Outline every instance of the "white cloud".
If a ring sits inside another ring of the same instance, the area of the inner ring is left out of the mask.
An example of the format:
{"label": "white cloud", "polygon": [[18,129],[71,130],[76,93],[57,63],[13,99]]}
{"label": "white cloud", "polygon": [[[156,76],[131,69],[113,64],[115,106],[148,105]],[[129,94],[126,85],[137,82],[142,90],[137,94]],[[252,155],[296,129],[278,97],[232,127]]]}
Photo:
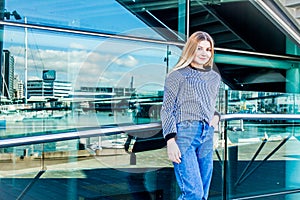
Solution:
{"label": "white cloud", "polygon": [[138,65],[138,60],[133,57],[134,56],[129,55],[128,56],[115,59],[114,61],[113,59],[113,63],[117,64],[117,65],[129,67],[133,67],[137,65]]}
{"label": "white cloud", "polygon": [[74,49],[83,49],[84,50],[88,48],[86,46],[79,43],[73,42],[71,42],[69,46],[69,48]]}

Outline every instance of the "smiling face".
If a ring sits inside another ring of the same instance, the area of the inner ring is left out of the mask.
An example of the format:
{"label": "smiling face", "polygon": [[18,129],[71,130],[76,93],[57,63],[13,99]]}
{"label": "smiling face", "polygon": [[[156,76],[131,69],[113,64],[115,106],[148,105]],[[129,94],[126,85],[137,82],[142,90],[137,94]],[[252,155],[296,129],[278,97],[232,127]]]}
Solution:
{"label": "smiling face", "polygon": [[191,64],[192,67],[203,69],[205,64],[208,63],[208,62],[212,56],[212,49],[211,44],[210,42],[206,40],[203,40],[199,42],[196,50],[195,56]]}

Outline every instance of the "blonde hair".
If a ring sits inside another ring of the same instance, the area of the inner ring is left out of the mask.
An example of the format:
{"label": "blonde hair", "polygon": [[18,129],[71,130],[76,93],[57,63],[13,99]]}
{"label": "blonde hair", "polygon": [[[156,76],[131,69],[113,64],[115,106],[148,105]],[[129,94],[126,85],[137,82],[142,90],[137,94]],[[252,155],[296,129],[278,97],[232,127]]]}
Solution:
{"label": "blonde hair", "polygon": [[196,52],[199,42],[202,41],[206,40],[206,41],[210,42],[211,46],[211,56],[208,62],[204,64],[204,67],[208,67],[209,65],[212,69],[214,57],[214,42],[212,38],[208,33],[200,31],[197,31],[190,36],[186,43],[184,47],[180,58],[177,63],[174,67],[173,70],[177,70],[189,66],[190,64],[193,60],[196,54]]}

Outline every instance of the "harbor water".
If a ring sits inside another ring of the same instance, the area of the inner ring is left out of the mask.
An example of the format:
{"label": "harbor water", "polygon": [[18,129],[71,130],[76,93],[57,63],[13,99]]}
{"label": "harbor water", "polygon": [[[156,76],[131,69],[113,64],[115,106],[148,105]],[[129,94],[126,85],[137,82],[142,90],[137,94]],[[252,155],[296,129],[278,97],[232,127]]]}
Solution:
{"label": "harbor water", "polygon": [[[20,121],[6,121],[5,125],[0,130],[0,138],[12,138],[48,134],[54,134],[63,132],[74,131],[87,128],[99,128],[100,126],[111,125],[117,126],[124,124],[133,124],[147,122],[147,120],[137,119],[133,116],[133,113],[128,112],[89,112],[77,111],[75,112],[68,112],[60,113],[62,117],[54,117],[50,116],[25,118]],[[41,154],[42,151],[70,151],[78,149],[78,140],[72,140],[70,141],[65,141],[25,146],[2,149],[1,152],[12,153],[19,156],[24,154],[24,150],[28,154]],[[104,136],[102,138],[103,144],[106,141],[114,141],[123,139],[127,136],[119,134],[120,135]],[[92,138],[88,142],[92,144],[98,142],[100,138]]]}
{"label": "harbor water", "polygon": [[[134,113],[130,112],[77,112],[72,112],[60,111],[61,117],[41,117],[29,118],[18,121],[6,121],[5,126],[0,129],[0,138],[9,138],[48,134],[53,134],[70,131],[74,131],[86,128],[98,128],[107,125],[112,125],[116,126],[124,124],[131,124],[148,123],[152,121],[157,121],[157,119],[144,118],[136,117]],[[235,127],[239,128],[241,122],[237,121],[232,121],[228,123],[229,130],[227,131],[230,142],[236,145],[243,143],[256,142],[261,142],[262,139],[267,137],[274,140],[280,140],[292,134],[294,137],[299,139],[300,133],[300,124],[292,122],[255,122],[247,121],[243,122],[242,130],[235,131]],[[68,151],[77,150],[79,147],[79,140],[72,140],[70,141],[65,141],[41,144],[14,147],[10,148],[2,149],[0,151],[4,153],[13,153],[18,156],[24,155],[25,153],[29,155],[34,154],[40,155],[42,151]],[[95,148],[109,147],[114,148],[122,148],[126,140],[127,136],[126,134],[116,134],[118,135],[105,136],[90,138],[89,140],[84,139],[85,146],[89,145]]]}

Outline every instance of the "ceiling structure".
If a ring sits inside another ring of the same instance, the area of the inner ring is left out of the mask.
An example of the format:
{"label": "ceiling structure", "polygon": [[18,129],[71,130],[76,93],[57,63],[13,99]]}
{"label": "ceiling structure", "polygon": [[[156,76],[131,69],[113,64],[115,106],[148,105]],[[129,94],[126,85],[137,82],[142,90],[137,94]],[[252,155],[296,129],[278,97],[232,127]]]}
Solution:
{"label": "ceiling structure", "polygon": [[294,23],[296,27],[300,30],[300,0],[277,0],[275,1],[277,4],[284,12]]}
{"label": "ceiling structure", "polygon": [[[216,63],[224,81],[230,88],[240,90],[279,92],[286,92],[286,70],[293,66],[294,62],[299,63],[300,59],[296,56],[290,56],[286,54],[286,38],[290,37],[277,25],[251,1],[243,1],[229,0],[225,1],[217,0],[194,0],[190,2],[189,29],[190,33],[200,30],[208,32],[215,39],[216,53],[216,58],[222,54],[226,55],[225,49],[230,49],[235,50],[227,53],[227,59],[216,59]],[[118,0],[118,2],[151,27],[155,27],[158,32],[169,41],[178,41],[179,36],[175,34],[178,29],[178,15],[179,11],[178,4],[178,0],[162,0],[158,1],[152,0]],[[250,52],[250,55],[241,62],[231,62],[230,59],[234,60],[237,56],[241,55],[241,51],[243,56],[248,54],[244,52]],[[272,3],[278,8],[280,2],[268,1],[269,4]],[[289,61],[284,64],[279,64],[291,57],[293,61]],[[258,60],[265,62],[275,63],[273,64],[260,64]],[[286,10],[281,9],[280,13],[286,15]],[[254,53],[262,53],[267,56],[258,56]],[[275,55],[284,55],[283,57],[273,56]],[[296,14],[295,19],[300,16]],[[300,2],[296,5],[300,6]],[[258,63],[257,65],[252,63]]]}

